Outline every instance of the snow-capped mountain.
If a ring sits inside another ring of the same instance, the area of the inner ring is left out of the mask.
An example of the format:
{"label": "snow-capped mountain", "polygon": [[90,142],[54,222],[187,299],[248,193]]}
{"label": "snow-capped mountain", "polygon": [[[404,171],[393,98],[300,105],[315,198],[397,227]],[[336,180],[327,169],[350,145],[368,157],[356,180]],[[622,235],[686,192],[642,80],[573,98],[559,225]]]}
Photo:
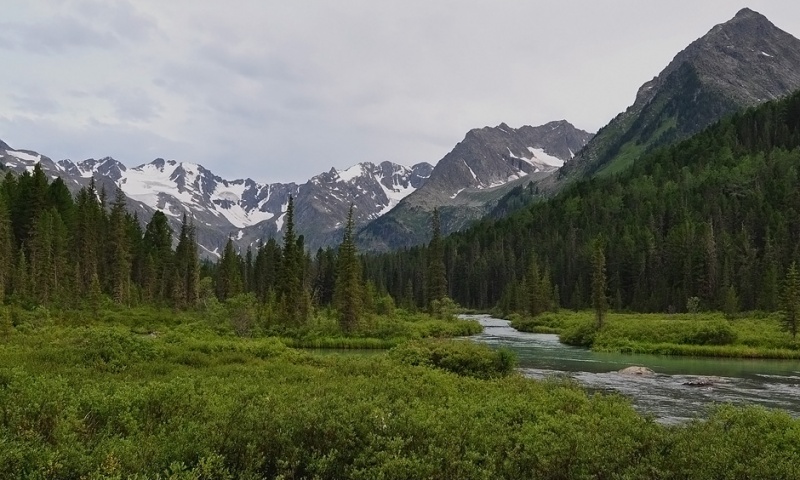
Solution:
{"label": "snow-capped mountain", "polygon": [[437,163],[425,185],[401,200],[396,208],[372,222],[359,232],[358,241],[362,248],[382,250],[414,245],[427,241],[429,233],[428,221],[434,208],[440,209],[443,232],[448,233],[461,229],[489,212],[496,202],[514,186],[549,176],[581,150],[592,137],[591,133],[581,130],[564,120],[537,126],[523,126],[515,129],[503,123],[495,127],[485,127],[469,131],[463,140]]}
{"label": "snow-capped mountain", "polygon": [[[50,178],[62,177],[69,188],[76,192],[92,180],[110,196],[119,187],[128,198],[128,207],[146,223],[157,209],[165,212],[177,233],[184,212],[193,218],[202,255],[213,258],[221,252],[228,238],[233,238],[242,251],[269,238],[281,238],[290,194],[294,199],[296,232],[304,236],[306,247],[311,250],[339,243],[351,203],[354,207],[356,227],[363,227],[381,240],[361,245],[379,248],[414,244],[428,234],[426,221],[434,207],[445,207],[443,218],[446,231],[456,230],[487,211],[507,187],[532,178],[551,174],[585,144],[591,135],[562,120],[537,127],[524,126],[516,130],[506,125],[471,130],[462,141],[434,167],[426,162],[409,167],[389,162],[357,164],[346,169],[333,168],[302,183],[260,183],[250,179],[225,180],[199,164],[158,158],[149,163],[130,168],[111,157],[78,161],[62,160],[56,162],[32,150],[16,150],[5,144],[0,144],[0,160],[5,168],[18,172],[31,171],[38,162]],[[400,222],[402,228],[394,228],[394,222]]]}
{"label": "snow-capped mountain", "polygon": [[131,168],[110,157],[80,161],[64,160],[56,162],[31,150],[14,150],[3,142],[0,157],[5,168],[18,172],[31,171],[38,162],[51,178],[62,177],[73,192],[88,184],[92,179],[110,194],[119,186],[129,199],[129,207],[147,221],[155,210],[161,210],[170,218],[176,232],[184,211],[192,216],[197,229],[198,242],[207,255],[213,256],[221,251],[229,235],[244,249],[272,236],[281,236],[290,194],[295,198],[295,230],[304,235],[307,246],[312,249],[337,243],[351,203],[355,205],[356,223],[364,224],[390,210],[403,198],[423,185],[434,167],[423,162],[410,167],[386,162],[380,164],[362,163],[340,171],[335,168],[314,177],[304,184],[284,183],[261,184],[251,179],[226,180],[198,164],[160,159]]}

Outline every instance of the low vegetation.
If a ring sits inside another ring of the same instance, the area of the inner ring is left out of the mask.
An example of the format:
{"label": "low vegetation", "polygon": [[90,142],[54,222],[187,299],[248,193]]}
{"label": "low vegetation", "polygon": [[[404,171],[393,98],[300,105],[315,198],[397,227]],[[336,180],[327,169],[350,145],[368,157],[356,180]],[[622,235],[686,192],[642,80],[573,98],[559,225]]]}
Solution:
{"label": "low vegetation", "polygon": [[796,478],[800,473],[800,451],[791,446],[800,442],[800,423],[787,415],[756,408],[721,407],[706,420],[669,428],[636,413],[622,396],[588,393],[569,381],[530,381],[512,372],[513,355],[458,340],[414,340],[385,353],[331,354],[289,348],[280,338],[236,335],[233,329],[190,314],[140,310],[103,312],[98,316],[39,311],[13,315],[17,321],[0,338],[0,478],[85,478],[188,479],[279,478],[362,479],[385,478],[529,478]]}
{"label": "low vegetation", "polygon": [[752,314],[730,319],[721,313],[675,314],[632,314],[610,313],[604,326],[599,330],[595,328],[593,312],[581,312],[563,311],[558,313],[547,313],[530,319],[512,315],[512,326],[522,331],[544,333],[558,333],[562,342],[570,345],[589,347],[597,351],[728,357],[795,359],[800,357],[800,343],[784,328],[782,314]]}

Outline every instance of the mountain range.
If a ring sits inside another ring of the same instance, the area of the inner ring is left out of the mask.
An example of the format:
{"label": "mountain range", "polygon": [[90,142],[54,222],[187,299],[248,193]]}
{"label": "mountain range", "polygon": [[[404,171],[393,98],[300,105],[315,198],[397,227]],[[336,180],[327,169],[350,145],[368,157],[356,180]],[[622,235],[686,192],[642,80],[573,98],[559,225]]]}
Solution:
{"label": "mountain range", "polygon": [[[4,143],[0,152],[0,161],[5,168],[19,173],[32,169],[37,162],[50,178],[62,177],[73,193],[93,180],[110,195],[119,187],[128,198],[128,206],[143,219],[149,219],[154,211],[161,210],[169,217],[176,233],[184,211],[192,216],[197,230],[198,242],[206,256],[216,257],[231,237],[242,251],[270,237],[280,237],[290,194],[294,198],[296,230],[303,234],[306,246],[313,250],[338,243],[352,203],[356,225],[363,226],[391,211],[407,197],[419,191],[416,202],[431,198],[429,205],[467,205],[476,212],[483,201],[469,198],[469,192],[500,192],[504,186],[529,176],[550,174],[584,144],[590,135],[563,121],[536,127],[511,128],[504,124],[470,131],[462,142],[435,167],[425,162],[408,167],[390,162],[376,164],[364,162],[339,171],[335,168],[315,176],[303,184],[281,183],[263,184],[250,179],[225,180],[201,165],[158,158],[149,163],[130,168],[111,157],[79,161],[65,160],[55,161],[32,150],[16,150]],[[412,239],[424,239],[429,232],[425,226],[417,236],[407,236]],[[433,181],[431,187],[424,189],[429,179]]]}
{"label": "mountain range", "polygon": [[18,172],[32,169],[38,161],[49,177],[61,176],[74,192],[93,180],[110,194],[118,187],[127,195],[129,208],[147,220],[156,209],[166,212],[176,232],[184,211],[193,217],[203,255],[213,258],[231,237],[241,250],[282,233],[289,195],[295,198],[295,224],[310,250],[338,243],[350,204],[354,204],[359,247],[377,251],[425,243],[430,233],[429,220],[434,207],[440,210],[444,234],[459,230],[493,211],[497,204],[520,191],[519,186],[533,184],[537,199],[553,194],[575,179],[618,173],[655,148],[686,138],[735,111],[786,95],[800,87],[800,41],[751,9],[743,9],[727,22],[718,25],[676,55],[666,68],[638,90],[633,104],[593,135],[563,120],[532,127],[510,128],[507,124],[474,129],[434,166],[424,162],[409,167],[388,162],[358,164],[343,170],[333,168],[302,183],[263,184],[250,179],[225,180],[199,164],[160,159],[130,169],[113,158],[55,161],[34,151],[15,149],[0,140],[0,162],[4,168]]}

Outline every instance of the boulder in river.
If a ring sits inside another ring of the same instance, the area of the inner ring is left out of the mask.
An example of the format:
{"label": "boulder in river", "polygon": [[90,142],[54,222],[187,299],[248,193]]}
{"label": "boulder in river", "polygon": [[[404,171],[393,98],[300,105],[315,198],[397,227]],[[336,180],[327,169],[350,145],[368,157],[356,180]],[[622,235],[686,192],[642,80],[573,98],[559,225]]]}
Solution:
{"label": "boulder in river", "polygon": [[629,375],[654,375],[655,373],[654,371],[646,367],[640,366],[631,366],[623,369],[619,371],[620,374]]}
{"label": "boulder in river", "polygon": [[684,386],[703,387],[708,387],[712,386],[716,383],[718,383],[718,377],[698,377],[687,381],[683,383]]}

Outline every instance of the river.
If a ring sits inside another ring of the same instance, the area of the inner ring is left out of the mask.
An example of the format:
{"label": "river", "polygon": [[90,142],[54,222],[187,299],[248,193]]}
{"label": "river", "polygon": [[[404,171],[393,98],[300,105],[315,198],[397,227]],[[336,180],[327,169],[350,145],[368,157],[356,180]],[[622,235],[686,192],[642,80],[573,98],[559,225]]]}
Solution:
{"label": "river", "polygon": [[[511,328],[508,321],[484,315],[464,315],[463,318],[477,319],[485,330],[471,339],[496,347],[506,347],[517,353],[521,372],[527,377],[541,379],[555,376],[572,378],[591,390],[617,392],[630,398],[637,411],[654,416],[662,423],[672,424],[703,416],[712,405],[720,403],[755,404],[787,410],[794,417],[800,417],[800,361],[713,358],[601,353],[561,344],[557,335],[525,333]],[[653,370],[655,375],[645,376],[620,374],[619,370],[629,366],[644,366]],[[691,386],[686,384],[701,381],[711,381],[711,386]]]}

